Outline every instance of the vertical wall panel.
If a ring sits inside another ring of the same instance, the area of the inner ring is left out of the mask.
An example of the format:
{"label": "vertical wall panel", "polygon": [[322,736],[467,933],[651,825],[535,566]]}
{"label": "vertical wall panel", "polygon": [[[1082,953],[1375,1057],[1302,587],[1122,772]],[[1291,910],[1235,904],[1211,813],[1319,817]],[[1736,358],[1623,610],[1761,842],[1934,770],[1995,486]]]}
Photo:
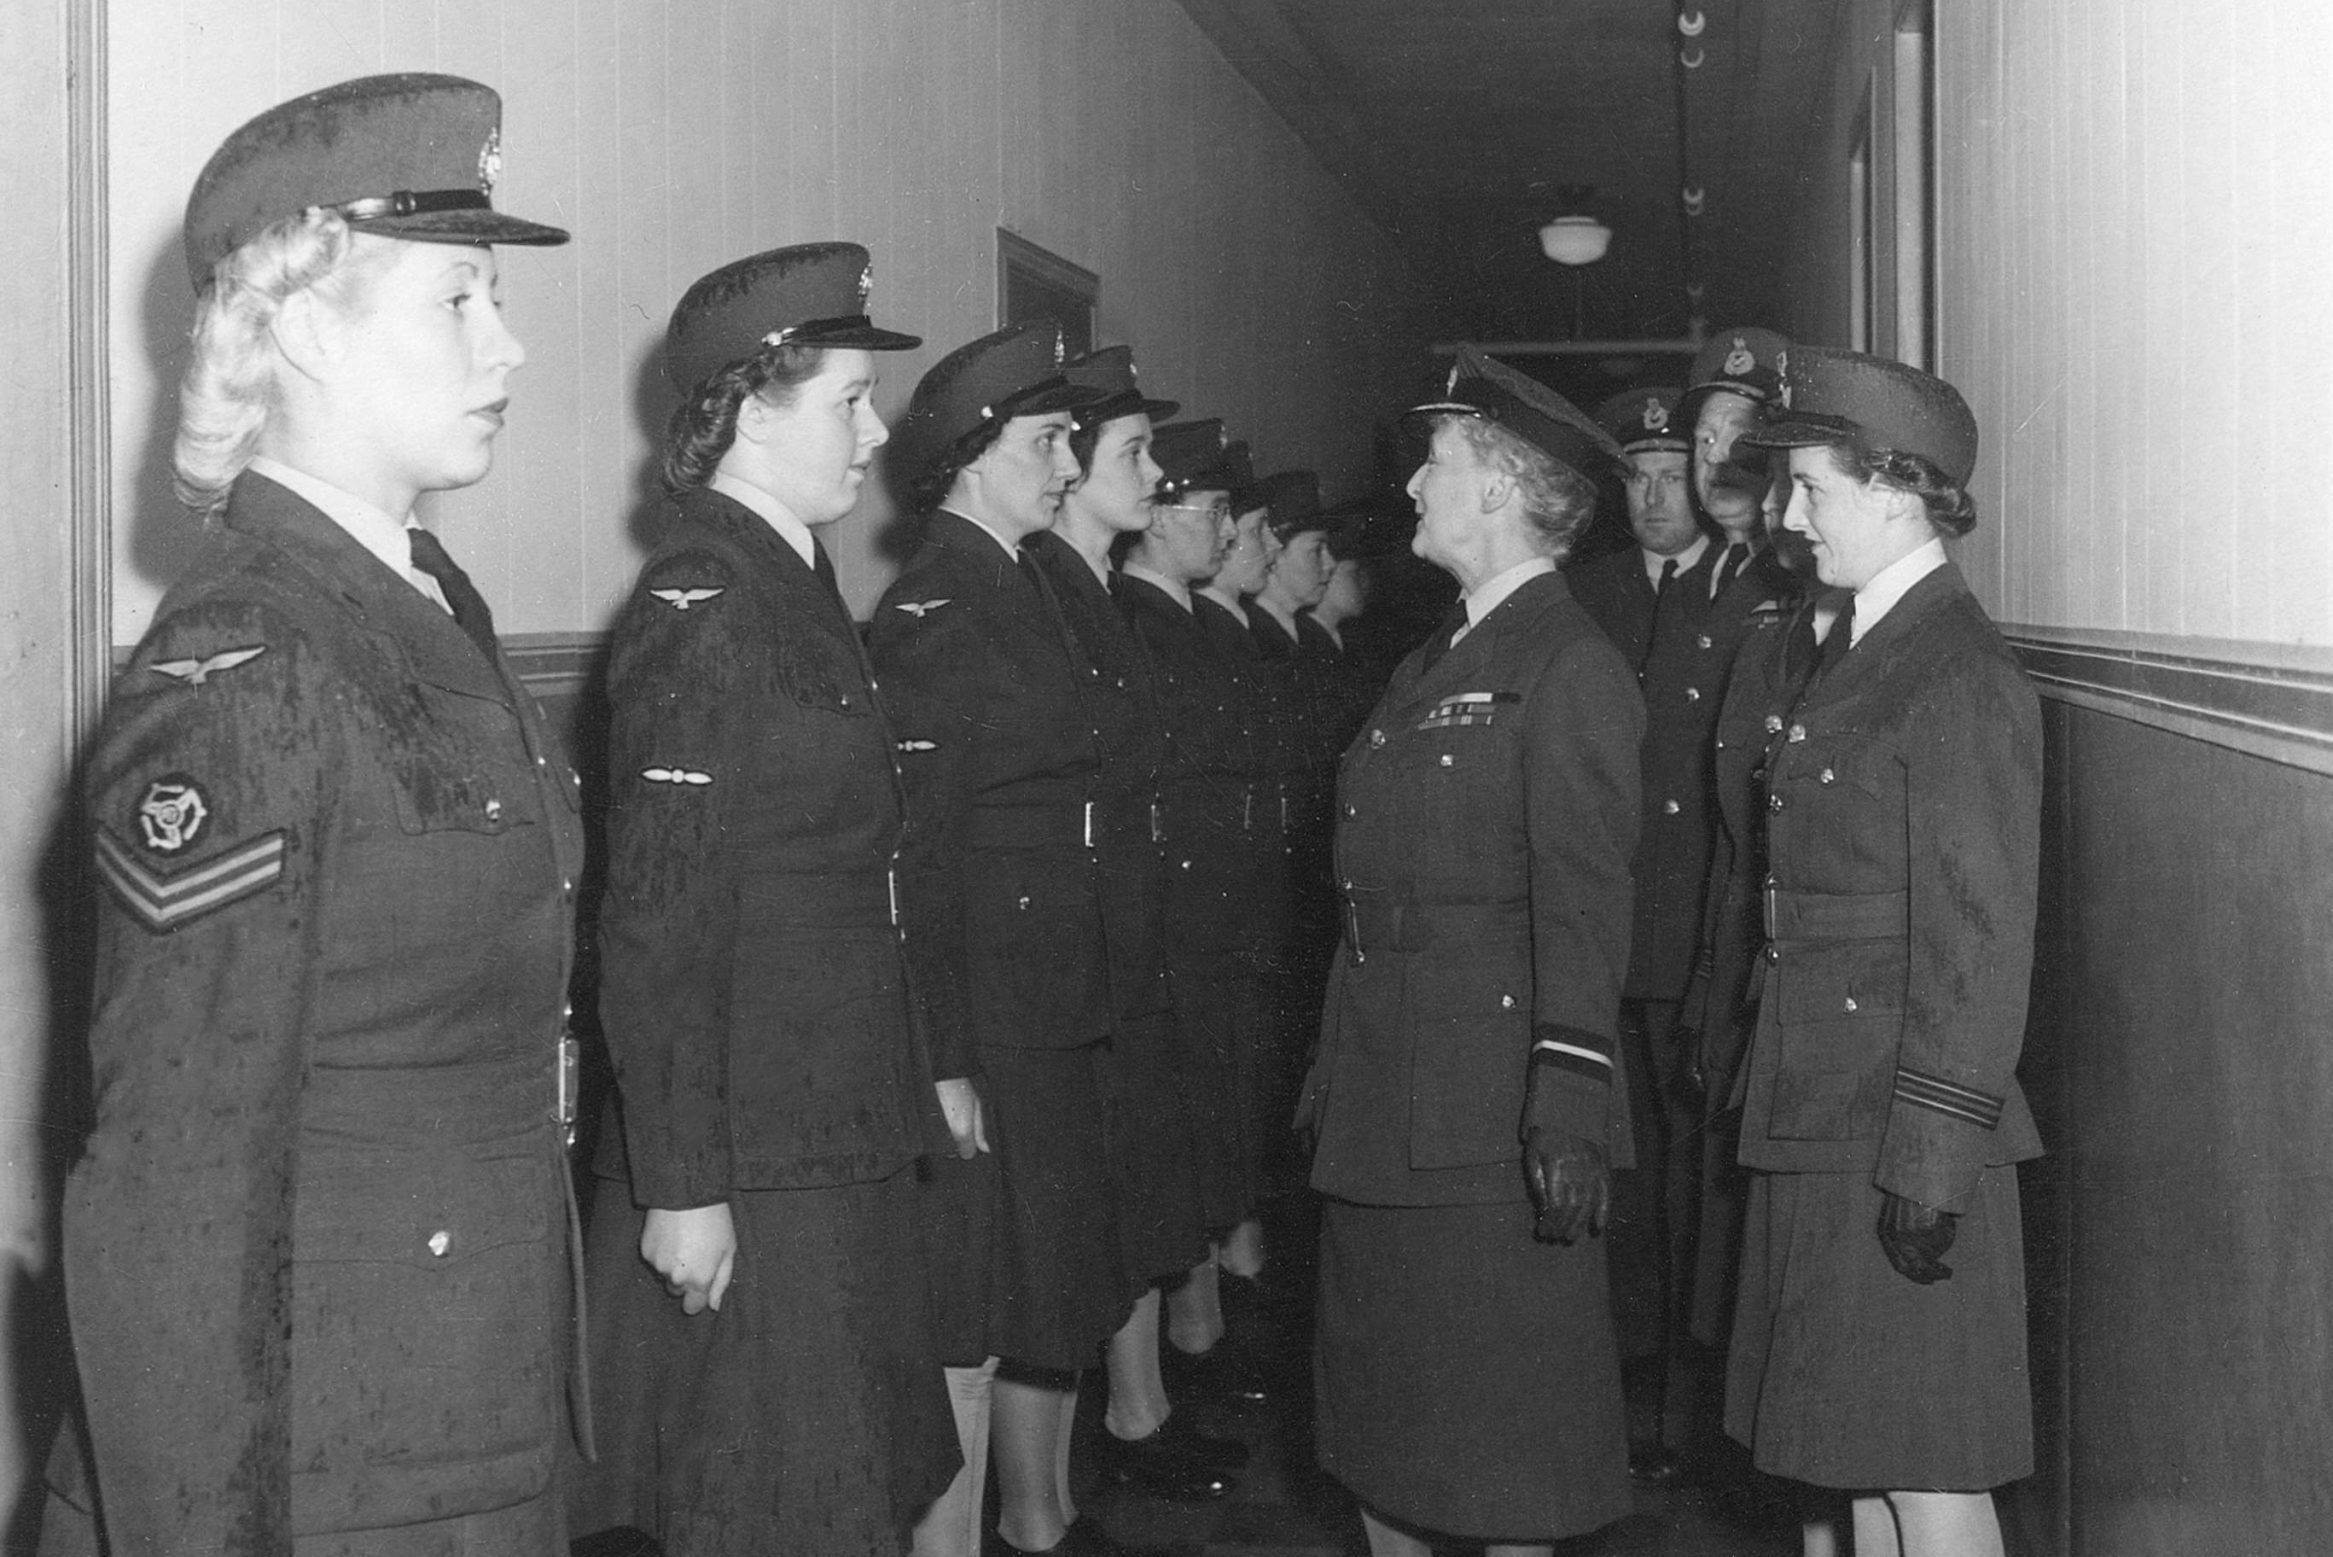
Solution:
{"label": "vertical wall panel", "polygon": [[[370,70],[436,69],[480,76],[506,95],[504,206],[572,225],[573,247],[503,254],[510,318],[529,351],[493,477],[429,504],[513,633],[598,630],[637,564],[637,511],[653,487],[650,451],[667,406],[652,357],[678,290],[713,264],[774,244],[850,236],[876,251],[878,312],[926,335],[925,349],[887,362],[878,406],[894,417],[924,366],[994,323],[994,228],[1003,224],[1102,276],[1104,333],[1133,342],[1152,380],[1198,415],[1222,415],[1273,464],[1316,463],[1339,493],[1365,477],[1374,419],[1398,405],[1418,374],[1409,276],[1392,245],[1169,0],[511,0],[499,6],[336,0],[277,6],[186,0],[165,26],[134,0],[111,0],[122,19],[110,69],[119,170],[110,203],[116,241],[117,639],[134,638],[183,560],[189,528],[168,502],[165,464],[178,350],[192,307],[174,258],[183,196],[203,158],[233,124],[285,96]],[[845,590],[862,609],[883,584],[903,543],[885,490],[834,537]]]}
{"label": "vertical wall panel", "polygon": [[[2202,651],[2241,659],[2244,643],[2333,650],[2333,521],[2312,433],[2333,418],[2333,377],[2311,368],[2333,354],[2333,312],[2320,259],[2333,239],[2333,140],[2313,130],[2333,68],[2333,15],[2302,0],[2231,0],[2205,7],[2174,0],[2071,0],[2051,6],[1975,0],[1938,8],[1942,231],[1940,363],[1977,409],[1985,450],[1975,489],[1985,526],[1960,551],[1989,604],[2006,620],[2053,629],[2141,634],[2223,645]],[[1792,328],[1809,341],[1847,339],[1846,206],[1832,191],[1869,72],[1884,68],[1894,0],[1849,0],[1831,95],[1809,159],[1817,180],[1797,217]]]}

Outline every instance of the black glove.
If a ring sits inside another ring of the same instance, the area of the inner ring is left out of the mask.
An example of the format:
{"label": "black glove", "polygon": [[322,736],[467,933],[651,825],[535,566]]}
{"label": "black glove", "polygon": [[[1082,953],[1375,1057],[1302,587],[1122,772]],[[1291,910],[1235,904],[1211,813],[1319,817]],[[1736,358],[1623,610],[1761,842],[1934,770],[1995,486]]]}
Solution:
{"label": "black glove", "polygon": [[1952,1247],[1957,1231],[1958,1216],[1889,1192],[1884,1192],[1884,1202],[1875,1229],[1884,1253],[1897,1272],[1914,1283],[1927,1284],[1950,1278],[1953,1270],[1942,1262],[1942,1256]]}
{"label": "black glove", "polygon": [[1604,1148],[1578,1137],[1543,1128],[1530,1129],[1523,1154],[1535,1215],[1534,1237],[1569,1246],[1584,1232],[1590,1236],[1600,1234],[1607,1219],[1610,1194],[1610,1178]]}

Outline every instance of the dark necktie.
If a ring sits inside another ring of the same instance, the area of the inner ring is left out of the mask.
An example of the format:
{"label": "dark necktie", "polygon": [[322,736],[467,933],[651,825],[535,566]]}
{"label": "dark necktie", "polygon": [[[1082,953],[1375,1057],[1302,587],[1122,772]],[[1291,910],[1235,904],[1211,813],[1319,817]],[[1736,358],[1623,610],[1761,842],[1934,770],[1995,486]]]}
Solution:
{"label": "dark necktie", "polygon": [[1641,678],[1649,663],[1660,636],[1660,626],[1663,612],[1669,600],[1678,569],[1677,561],[1673,557],[1664,560],[1658,579],[1654,584],[1655,600],[1651,617],[1636,669]]}
{"label": "dark necktie", "polygon": [[1423,661],[1423,668],[1430,671],[1453,645],[1454,637],[1466,628],[1469,618],[1462,598],[1438,625],[1434,635],[1428,640]]}
{"label": "dark necktie", "polygon": [[438,583],[455,621],[491,663],[496,657],[496,637],[490,609],[466,573],[453,560],[440,541],[427,528],[409,527],[412,566]]}
{"label": "dark necktie", "polygon": [[1676,559],[1672,557],[1664,560],[1658,579],[1654,586],[1656,596],[1656,600],[1665,600],[1676,575],[1678,567]]}
{"label": "dark necktie", "polygon": [[850,613],[840,593],[837,574],[830,557],[823,546],[813,539],[813,572],[847,620]]}
{"label": "dark necktie", "polygon": [[1812,680],[1819,680],[1830,673],[1851,648],[1854,616],[1854,595],[1849,595],[1822,642]]}
{"label": "dark necktie", "polygon": [[1748,545],[1741,543],[1732,543],[1727,546],[1717,569],[1712,597],[1714,599],[1721,595],[1746,562],[1749,555]]}

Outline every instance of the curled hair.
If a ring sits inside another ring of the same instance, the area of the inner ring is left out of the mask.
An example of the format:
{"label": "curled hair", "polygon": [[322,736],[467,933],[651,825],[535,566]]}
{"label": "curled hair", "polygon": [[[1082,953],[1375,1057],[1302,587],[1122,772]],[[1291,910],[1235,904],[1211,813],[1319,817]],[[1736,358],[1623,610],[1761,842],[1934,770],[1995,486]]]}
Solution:
{"label": "curled hair", "polygon": [[1480,461],[1515,480],[1531,527],[1543,551],[1559,564],[1568,556],[1578,532],[1593,515],[1598,498],[1594,483],[1498,425],[1474,416],[1453,417]]}
{"label": "curled hair", "polygon": [[1969,534],[1978,522],[1974,501],[1963,486],[1949,479],[1928,457],[1890,449],[1871,449],[1853,444],[1829,445],[1836,469],[1860,482],[1878,481],[1916,497],[1924,504],[1929,520],[1940,533],[1956,538]]}
{"label": "curled hair", "polygon": [[939,508],[951,491],[958,473],[975,462],[1001,439],[1009,418],[998,417],[985,420],[982,425],[926,460],[911,484],[911,497],[917,512],[928,513]]}
{"label": "curled hair", "polygon": [[777,409],[790,404],[803,386],[821,370],[826,353],[823,347],[780,344],[727,364],[685,393],[669,419],[660,462],[661,479],[668,494],[703,487],[735,441],[737,414],[748,396],[758,395]]}
{"label": "curled hair", "polygon": [[253,455],[276,399],[278,353],[270,331],[285,301],[311,287],[337,307],[347,308],[360,293],[364,268],[350,263],[357,250],[354,232],[337,212],[312,208],[267,226],[215,264],[209,287],[199,299],[181,386],[179,426],[173,448],[174,490],[180,502],[206,519],[225,505],[230,489]]}

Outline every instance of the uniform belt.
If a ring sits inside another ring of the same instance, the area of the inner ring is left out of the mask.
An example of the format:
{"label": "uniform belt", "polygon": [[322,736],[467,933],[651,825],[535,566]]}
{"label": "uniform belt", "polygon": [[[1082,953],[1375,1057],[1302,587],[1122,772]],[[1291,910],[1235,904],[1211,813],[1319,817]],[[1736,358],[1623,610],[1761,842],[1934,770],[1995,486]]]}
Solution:
{"label": "uniform belt", "polygon": [[1020,848],[1091,849],[1099,839],[1097,809],[1091,800],[975,806],[967,824],[966,843],[973,848]]}
{"label": "uniform belt", "polygon": [[840,928],[888,927],[896,922],[894,876],[889,869],[840,872],[755,871],[738,885],[738,896],[766,922],[805,924]]}
{"label": "uniform belt", "polygon": [[1430,919],[1419,901],[1386,891],[1348,888],[1342,892],[1346,944],[1354,963],[1364,963],[1369,956],[1398,952],[1419,952],[1430,948],[1434,937]]}
{"label": "uniform belt", "polygon": [[1827,894],[1794,892],[1778,887],[1770,877],[1764,887],[1764,930],[1769,945],[1812,940],[1876,939],[1903,935],[1907,926],[1908,894],[1904,892],[1865,894]]}

